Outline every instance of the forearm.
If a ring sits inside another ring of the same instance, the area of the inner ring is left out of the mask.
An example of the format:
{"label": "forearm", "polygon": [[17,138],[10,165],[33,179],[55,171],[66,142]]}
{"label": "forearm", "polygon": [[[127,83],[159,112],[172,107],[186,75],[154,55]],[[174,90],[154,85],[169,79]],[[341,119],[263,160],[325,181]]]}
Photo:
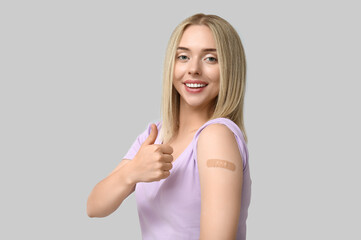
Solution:
{"label": "forearm", "polygon": [[120,168],[104,179],[97,184],[92,191],[89,196],[87,204],[87,213],[89,217],[103,217],[107,216],[115,211],[120,205],[135,189],[136,182],[132,181],[130,177],[131,169],[129,165],[130,164],[126,164]]}

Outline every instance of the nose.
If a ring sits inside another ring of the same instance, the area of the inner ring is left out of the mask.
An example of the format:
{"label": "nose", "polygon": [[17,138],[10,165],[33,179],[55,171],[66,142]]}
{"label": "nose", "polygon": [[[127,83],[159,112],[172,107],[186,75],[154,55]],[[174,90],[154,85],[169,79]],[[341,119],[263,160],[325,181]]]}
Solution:
{"label": "nose", "polygon": [[193,75],[201,75],[201,65],[197,59],[198,58],[194,58],[187,63],[189,63],[188,74]]}

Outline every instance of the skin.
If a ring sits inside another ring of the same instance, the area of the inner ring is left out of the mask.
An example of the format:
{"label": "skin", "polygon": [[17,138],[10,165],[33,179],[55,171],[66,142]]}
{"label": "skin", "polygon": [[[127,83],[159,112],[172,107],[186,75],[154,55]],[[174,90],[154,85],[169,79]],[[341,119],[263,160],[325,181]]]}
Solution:
{"label": "skin", "polygon": [[[235,239],[241,204],[241,198],[243,171],[242,160],[234,134],[229,128],[222,124],[211,124],[203,129],[199,136],[197,144],[197,157],[201,191],[200,240],[225,239]],[[176,57],[173,83],[180,96],[180,126],[179,131],[174,141],[178,150],[181,144],[184,148],[191,140],[194,134],[211,116],[215,99],[219,92],[220,74],[215,42],[211,30],[205,26],[192,25],[185,30],[180,42]],[[110,175],[95,186],[88,199],[87,212],[90,217],[104,217],[115,211],[122,202],[126,198],[135,190],[136,181],[144,181],[144,179],[134,180],[134,175],[140,175],[145,178],[145,174],[136,174],[139,169],[147,168],[144,173],[159,172],[159,169],[147,169],[156,164],[142,163],[146,160],[153,162],[152,158],[139,157],[135,158],[131,160],[125,159],[114,169]],[[183,82],[188,79],[205,81],[209,85],[200,93],[193,94],[186,91]],[[144,156],[157,155],[153,146],[145,146],[143,150],[139,150]],[[163,165],[161,170],[170,170],[170,162],[175,158],[169,157],[173,150],[169,149],[165,151],[169,155]],[[153,130],[143,145],[152,145],[156,138],[157,132]],[[205,49],[215,49],[215,51],[205,51]],[[153,178],[148,181],[158,180]]]}
{"label": "skin", "polygon": [[241,200],[243,177],[243,167],[242,160],[234,134],[228,127],[222,124],[210,124],[202,130],[199,136],[197,144],[197,158],[201,191],[201,206],[200,237],[201,240],[232,239],[236,239],[236,236],[241,207]]}
{"label": "skin", "polygon": [[[173,85],[180,95],[180,113],[178,138],[183,139],[189,139],[189,134],[193,133],[206,122],[207,122],[211,115],[212,111],[211,104],[219,93],[220,73],[216,50],[212,52],[206,51],[203,49],[216,49],[216,44],[211,31],[207,26],[191,25],[184,32],[179,44],[179,48],[187,48],[188,50],[181,49],[177,50],[174,71]],[[208,86],[200,93],[195,93],[197,94],[187,92],[183,83],[186,80],[199,80],[207,82]]]}
{"label": "skin", "polygon": [[[200,240],[224,239],[235,239],[241,206],[241,198],[243,171],[242,160],[234,134],[228,127],[222,124],[211,124],[204,128],[200,134],[197,145],[197,157],[200,180],[201,192],[201,219]],[[207,26],[191,25],[184,32],[177,51],[175,64],[173,84],[180,95],[180,122],[179,131],[174,142],[184,143],[178,145],[187,146],[184,141],[190,141],[195,132],[209,119],[213,110],[214,101],[219,92],[220,76],[220,72],[215,41],[212,32]],[[186,91],[183,82],[188,79],[205,81],[209,85],[200,93],[190,93]],[[205,49],[215,49],[215,51],[205,51]],[[172,148],[177,149],[176,145]]]}

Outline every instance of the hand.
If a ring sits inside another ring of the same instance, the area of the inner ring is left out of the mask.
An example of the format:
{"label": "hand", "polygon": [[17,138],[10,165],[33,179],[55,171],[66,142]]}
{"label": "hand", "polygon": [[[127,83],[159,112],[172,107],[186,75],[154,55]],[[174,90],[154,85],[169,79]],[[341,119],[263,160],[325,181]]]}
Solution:
{"label": "hand", "polygon": [[128,163],[131,163],[133,167],[133,178],[134,182],[149,182],[158,181],[167,178],[170,174],[169,170],[172,169],[172,165],[173,157],[171,154],[173,153],[173,149],[170,145],[166,144],[154,144],[158,134],[158,130],[155,124],[151,124],[151,132],[147,139],[143,143],[134,158]]}

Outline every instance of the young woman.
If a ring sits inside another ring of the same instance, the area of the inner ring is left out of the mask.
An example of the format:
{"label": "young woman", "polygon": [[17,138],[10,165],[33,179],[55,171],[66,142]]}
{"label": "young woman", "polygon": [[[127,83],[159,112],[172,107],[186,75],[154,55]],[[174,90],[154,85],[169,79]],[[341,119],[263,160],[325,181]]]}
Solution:
{"label": "young woman", "polygon": [[248,159],[247,140],[243,118],[243,110],[246,82],[246,65],[244,52],[240,38],[232,26],[225,20],[215,15],[197,14],[186,19],[176,27],[169,41],[164,66],[162,108],[162,120],[154,124],[149,124],[146,130],[140,134],[120,163],[107,177],[96,185],[90,194],[87,205],[87,212],[90,217],[104,217],[115,211],[126,197],[135,191],[143,239],[198,239],[205,240],[246,239],[246,222],[251,193],[251,183]]}

